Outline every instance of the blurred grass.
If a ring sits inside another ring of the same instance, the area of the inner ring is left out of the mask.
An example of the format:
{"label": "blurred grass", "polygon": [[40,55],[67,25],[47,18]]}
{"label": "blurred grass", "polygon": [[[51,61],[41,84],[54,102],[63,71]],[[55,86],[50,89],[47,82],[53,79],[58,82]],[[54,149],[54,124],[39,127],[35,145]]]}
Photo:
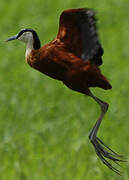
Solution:
{"label": "blurred grass", "polygon": [[125,0],[90,0],[84,1],[70,0],[61,1],[57,0],[53,1],[36,0],[30,1],[21,0],[17,1],[11,0],[1,0],[0,5],[1,22],[0,31],[1,36],[0,45],[0,68],[1,72],[0,81],[0,90],[1,94],[0,99],[0,179],[5,180],[85,180],[100,180],[129,179],[129,164],[127,163],[122,165],[122,168],[116,167],[123,171],[123,176],[119,177],[103,165],[97,157],[88,139],[88,135],[100,112],[98,105],[94,103],[91,99],[80,94],[72,91],[67,88],[60,82],[54,80],[30,68],[24,60],[25,47],[21,42],[4,43],[4,40],[13,35],[23,28],[32,28],[37,31],[43,44],[53,39],[58,31],[58,21],[60,14],[64,9],[84,7],[94,8],[97,12],[100,38],[104,48],[105,52],[103,59],[104,63],[101,68],[103,73],[107,76],[113,86],[112,91],[106,91],[99,89],[93,89],[95,95],[106,101],[110,104],[109,110],[103,121],[99,135],[104,141],[107,144],[119,153],[128,157],[129,153],[129,115],[128,111],[129,103],[129,27],[129,1]]}

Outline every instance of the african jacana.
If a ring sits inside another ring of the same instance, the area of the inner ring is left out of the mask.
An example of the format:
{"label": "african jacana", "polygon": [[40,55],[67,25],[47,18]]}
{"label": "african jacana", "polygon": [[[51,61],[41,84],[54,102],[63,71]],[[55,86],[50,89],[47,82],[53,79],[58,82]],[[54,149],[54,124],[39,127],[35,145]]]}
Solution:
{"label": "african jacana", "polygon": [[[97,31],[96,26],[95,12],[93,10],[84,8],[78,9],[71,9],[63,11],[60,17],[59,31],[56,38],[52,41],[40,48],[40,41],[37,34],[34,30],[30,29],[26,29],[22,30],[16,35],[8,39],[7,41],[15,40],[16,39],[25,42],[27,45],[26,52],[25,56],[28,64],[32,67],[41,72],[55,79],[60,80],[68,87],[71,89],[92,97],[100,106],[101,110],[101,114],[89,135],[89,138],[95,149],[96,153],[103,163],[107,166],[114,171],[119,174],[120,172],[107,161],[106,158],[111,160],[115,162],[122,161],[117,157],[121,157],[107,146],[97,137],[97,133],[103,118],[108,109],[108,104],[95,96],[90,92],[90,87],[98,87],[102,88],[106,90],[112,88],[112,87],[106,78],[101,73],[99,67],[102,63],[103,49],[98,39]],[[109,151],[109,152],[103,148],[106,147]]]}

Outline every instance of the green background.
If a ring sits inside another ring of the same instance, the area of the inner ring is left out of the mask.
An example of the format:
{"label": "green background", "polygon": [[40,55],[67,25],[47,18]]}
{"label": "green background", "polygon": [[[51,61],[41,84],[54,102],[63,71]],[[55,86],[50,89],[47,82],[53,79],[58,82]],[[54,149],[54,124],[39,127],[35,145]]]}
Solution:
{"label": "green background", "polygon": [[119,170],[123,172],[121,177],[115,174],[99,161],[89,140],[88,135],[99,115],[100,111],[99,106],[90,98],[70,90],[61,83],[46,76],[36,71],[28,66],[25,61],[25,45],[17,41],[7,43],[3,42],[9,37],[17,33],[24,28],[32,28],[36,30],[41,40],[42,44],[44,44],[55,38],[58,28],[58,23],[60,14],[64,9],[86,7],[95,9],[97,13],[100,40],[104,48],[103,65],[101,69],[103,73],[109,80],[113,86],[112,90],[106,91],[96,88],[92,90],[95,95],[110,104],[109,109],[104,119],[99,132],[99,137],[114,150],[128,158],[129,154],[129,60],[129,0],[75,0],[25,0],[1,0],[0,3],[0,179],[3,180],[92,180],[125,180],[129,179],[129,163],[121,163],[122,167],[115,165]]}

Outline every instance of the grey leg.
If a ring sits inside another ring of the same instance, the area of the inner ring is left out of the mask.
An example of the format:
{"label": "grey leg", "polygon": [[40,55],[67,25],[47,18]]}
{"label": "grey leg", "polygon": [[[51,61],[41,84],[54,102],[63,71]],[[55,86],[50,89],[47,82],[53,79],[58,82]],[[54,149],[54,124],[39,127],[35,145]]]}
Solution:
{"label": "grey leg", "polygon": [[[106,145],[97,137],[97,133],[98,131],[103,118],[108,109],[108,104],[105,102],[101,100],[95,96],[90,92],[89,95],[91,97],[99,104],[101,108],[101,112],[100,116],[97,121],[90,133],[89,136],[89,138],[95,149],[96,153],[103,163],[107,166],[112,170],[118,174],[120,175],[120,171],[118,170],[109,163],[106,159],[106,158],[111,160],[117,163],[118,161],[125,162],[122,160],[118,159],[118,157],[122,157],[116,153],[112,150]],[[105,146],[109,151],[109,152],[104,149]]]}

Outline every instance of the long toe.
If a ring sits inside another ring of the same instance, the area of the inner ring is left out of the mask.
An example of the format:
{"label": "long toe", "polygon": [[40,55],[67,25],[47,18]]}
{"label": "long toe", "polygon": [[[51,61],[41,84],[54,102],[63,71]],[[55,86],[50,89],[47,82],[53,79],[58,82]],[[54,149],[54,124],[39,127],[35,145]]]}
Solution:
{"label": "long toe", "polygon": [[113,153],[109,153],[117,157],[122,157],[124,156],[120,155],[107,146],[105,143],[104,144],[102,140],[101,140],[97,137],[96,136],[97,141],[98,141],[105,147]]}
{"label": "long toe", "polygon": [[[116,169],[116,168],[111,165],[111,163],[109,163],[106,159],[106,158],[111,160],[117,164],[119,163],[117,162],[125,162],[125,161],[118,158],[118,157],[122,157],[116,153],[112,150],[106,145],[98,138],[96,137],[97,138],[93,138],[95,139],[91,141],[95,149],[96,153],[103,163],[109,168],[113,171],[120,175],[120,171]],[[107,151],[103,148],[105,147],[109,150],[111,151],[109,152]]]}
{"label": "long toe", "polygon": [[96,152],[96,153],[102,162],[110,169],[116,173],[120,175],[121,175],[121,172],[117,169],[110,164],[112,163],[110,163],[105,159],[101,153]]}

